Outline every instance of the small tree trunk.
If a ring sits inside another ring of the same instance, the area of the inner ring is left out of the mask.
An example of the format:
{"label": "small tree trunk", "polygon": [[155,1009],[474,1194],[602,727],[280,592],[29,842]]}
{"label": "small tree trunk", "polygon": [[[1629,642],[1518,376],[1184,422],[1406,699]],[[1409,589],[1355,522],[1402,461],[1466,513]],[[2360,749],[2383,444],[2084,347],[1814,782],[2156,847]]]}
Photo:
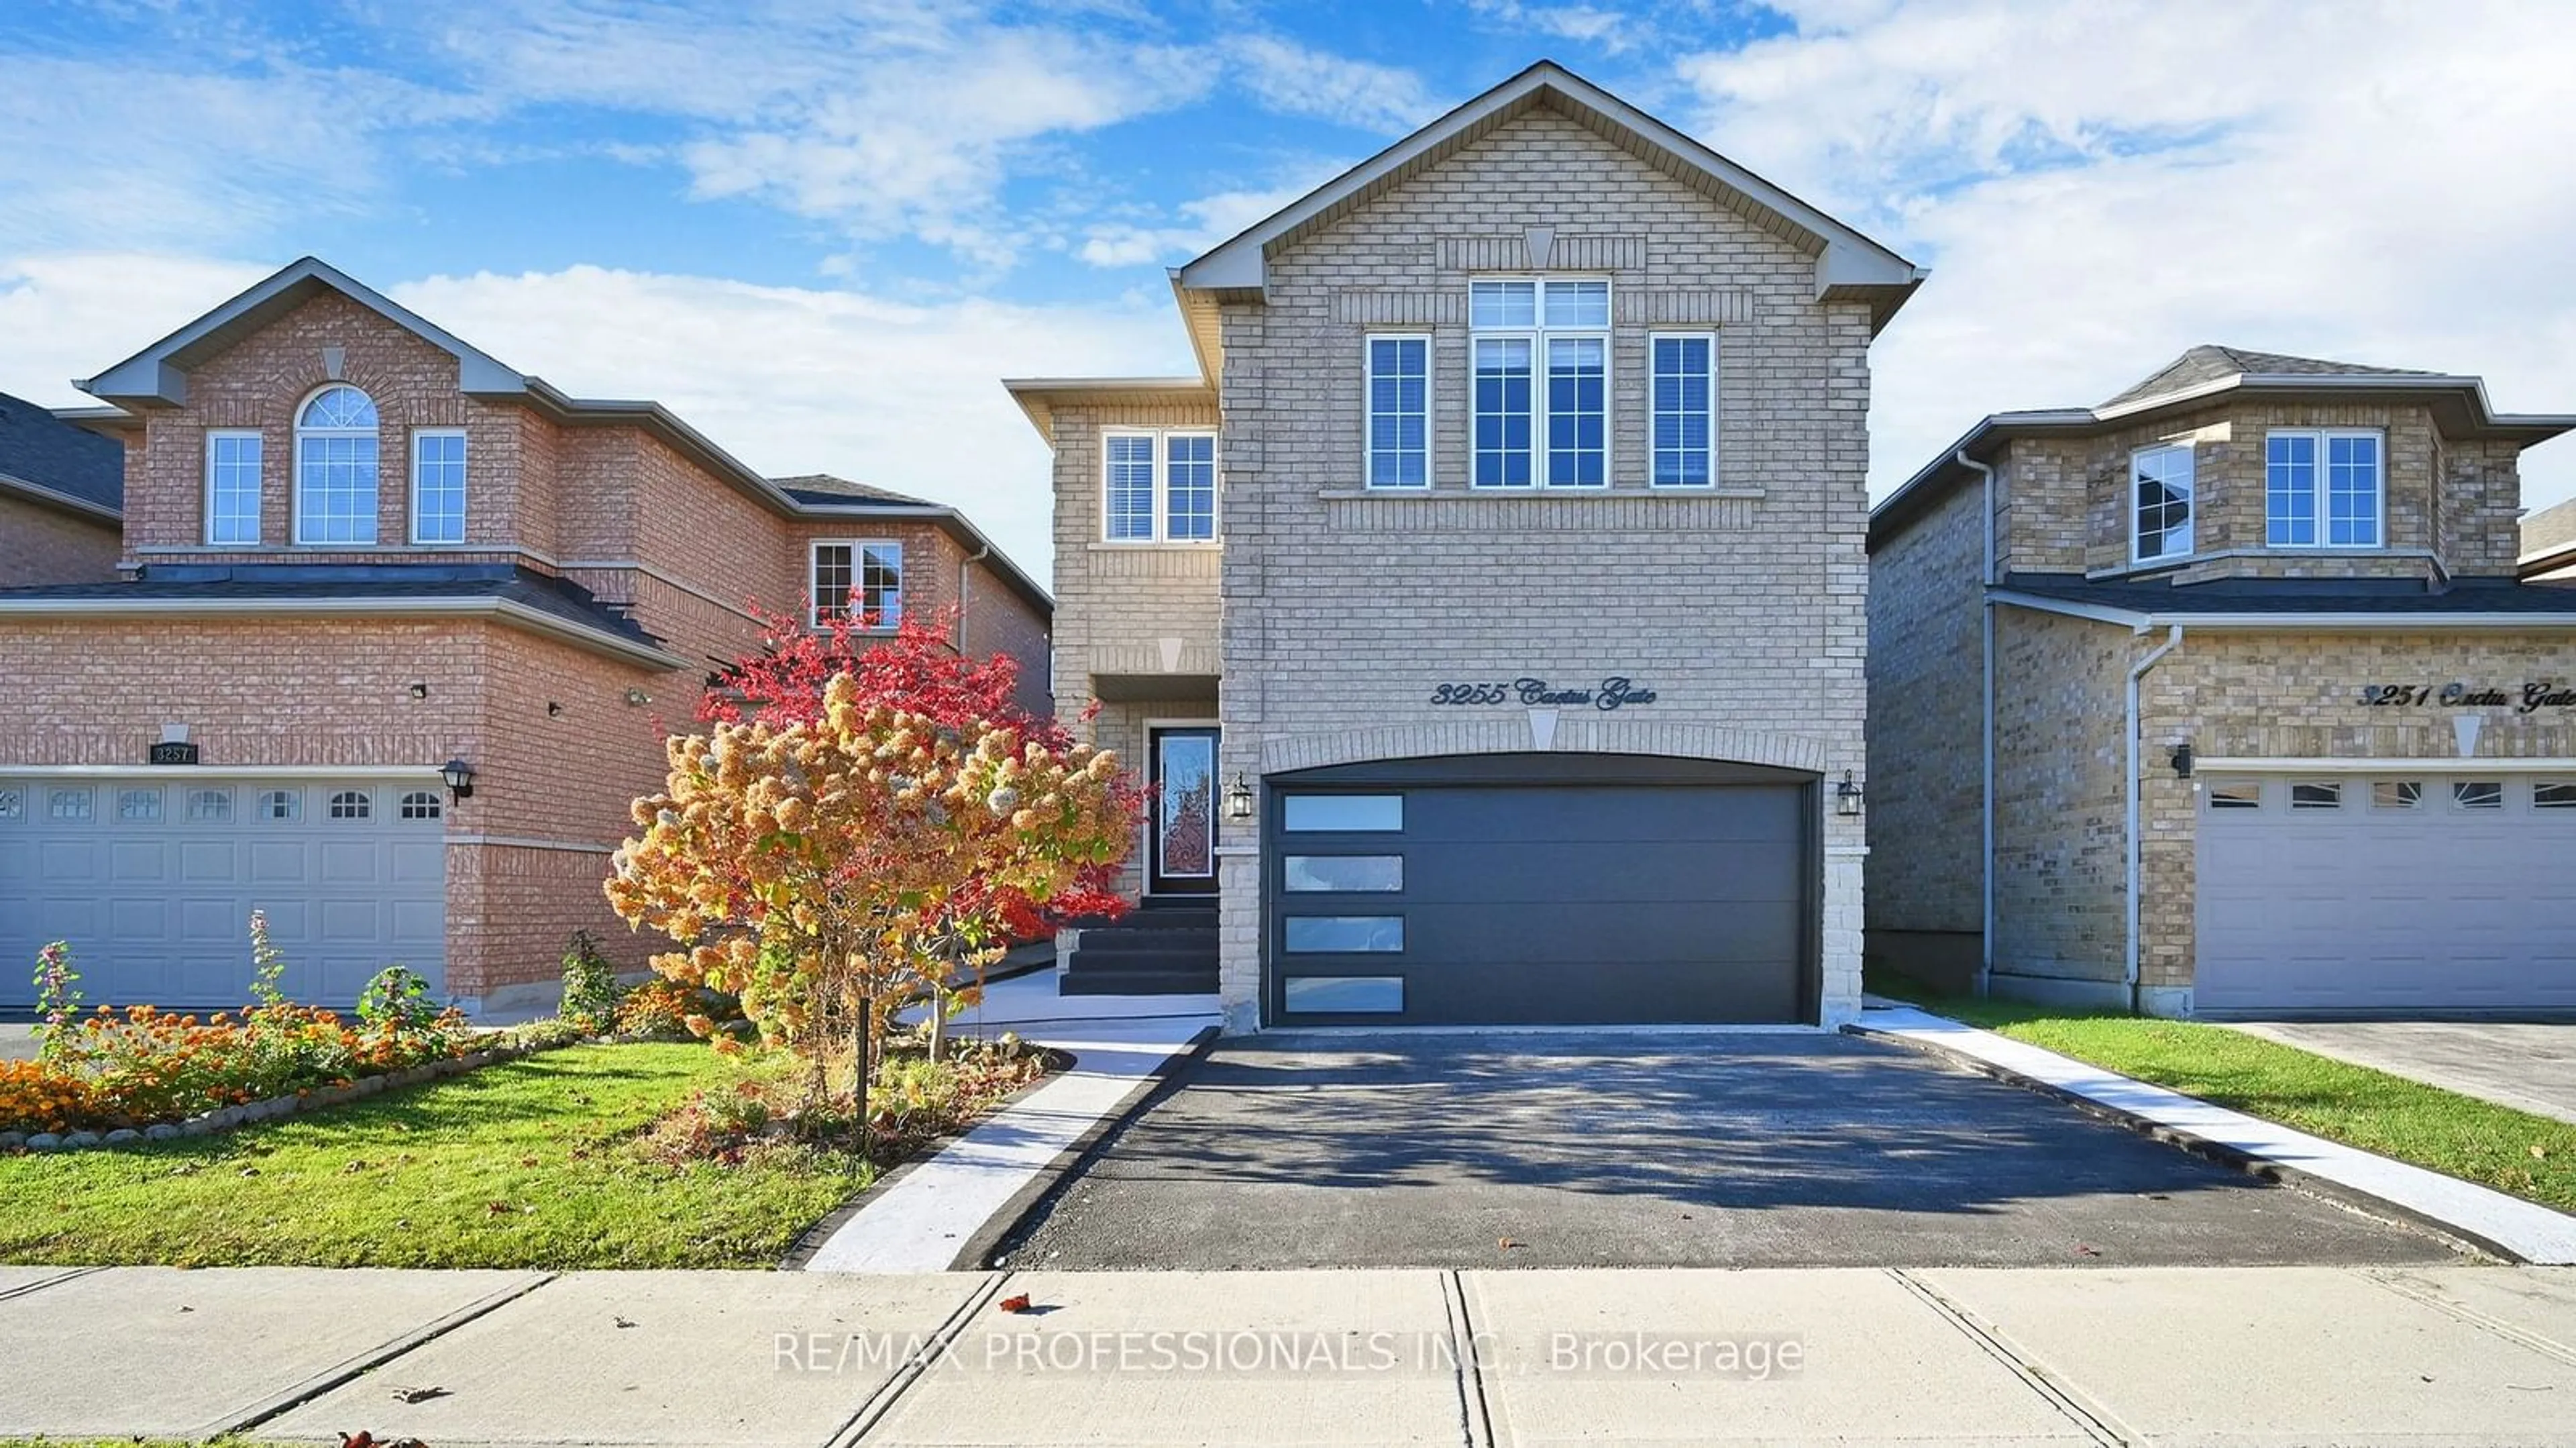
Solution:
{"label": "small tree trunk", "polygon": [[854,1103],[858,1114],[862,1155],[873,1150],[872,1123],[869,1104],[871,1079],[873,1072],[874,1020],[875,1000],[873,996],[862,996],[859,1002],[855,1051]]}

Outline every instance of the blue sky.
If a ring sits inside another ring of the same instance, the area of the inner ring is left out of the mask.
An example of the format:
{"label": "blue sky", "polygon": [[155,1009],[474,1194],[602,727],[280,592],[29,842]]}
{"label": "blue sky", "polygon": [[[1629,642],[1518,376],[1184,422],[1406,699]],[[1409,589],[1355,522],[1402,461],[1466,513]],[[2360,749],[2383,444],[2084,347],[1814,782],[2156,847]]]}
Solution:
{"label": "blue sky", "polygon": [[[1162,271],[1539,56],[1555,57],[1935,269],[1877,349],[1873,485],[1884,492],[1986,411],[2100,399],[2197,340],[2485,374],[2503,407],[2576,412],[2576,296],[2557,239],[2576,231],[2569,28],[2549,0],[2173,0],[1556,4],[1538,0],[1382,0],[1374,5],[928,2],[400,0],[12,0],[0,72],[0,389],[63,404],[69,386],[297,254],[320,254],[499,356],[581,394],[658,397],[768,471],[832,471],[963,503],[1033,570],[1047,567],[1045,455],[993,381],[1002,375],[1182,370],[1188,359]],[[2530,459],[2532,501],[2576,493],[2576,456],[2559,443]]]}

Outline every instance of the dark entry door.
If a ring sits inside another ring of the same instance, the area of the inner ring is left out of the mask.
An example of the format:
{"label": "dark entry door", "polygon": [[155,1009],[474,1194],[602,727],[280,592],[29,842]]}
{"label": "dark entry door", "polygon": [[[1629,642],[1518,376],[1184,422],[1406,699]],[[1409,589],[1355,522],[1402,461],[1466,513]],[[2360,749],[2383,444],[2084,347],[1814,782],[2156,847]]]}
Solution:
{"label": "dark entry door", "polygon": [[1272,905],[1267,958],[1273,1017],[1285,1023],[1554,1024],[1792,1022],[1812,1018],[1813,785],[1776,778],[1695,778],[1683,770],[1630,780],[1594,763],[1588,777],[1547,778],[1552,761],[1448,770],[1417,760],[1419,784],[1382,765],[1375,780],[1303,787],[1280,780],[1269,838]]}
{"label": "dark entry door", "polygon": [[1152,777],[1155,793],[1150,839],[1148,891],[1154,894],[1204,894],[1216,891],[1216,862],[1214,852],[1218,729],[1211,727],[1154,729],[1151,741]]}

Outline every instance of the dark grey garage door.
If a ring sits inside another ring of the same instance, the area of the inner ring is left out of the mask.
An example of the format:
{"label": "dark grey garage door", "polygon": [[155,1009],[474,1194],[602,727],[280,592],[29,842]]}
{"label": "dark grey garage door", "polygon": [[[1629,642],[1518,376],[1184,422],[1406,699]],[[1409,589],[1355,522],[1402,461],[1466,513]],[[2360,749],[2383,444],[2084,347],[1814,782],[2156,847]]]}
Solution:
{"label": "dark grey garage door", "polygon": [[1534,1024],[1789,1022],[1813,1019],[1811,778],[1780,771],[1647,758],[1529,755],[1371,764],[1274,777],[1268,836],[1268,981],[1270,1018],[1281,1023]]}

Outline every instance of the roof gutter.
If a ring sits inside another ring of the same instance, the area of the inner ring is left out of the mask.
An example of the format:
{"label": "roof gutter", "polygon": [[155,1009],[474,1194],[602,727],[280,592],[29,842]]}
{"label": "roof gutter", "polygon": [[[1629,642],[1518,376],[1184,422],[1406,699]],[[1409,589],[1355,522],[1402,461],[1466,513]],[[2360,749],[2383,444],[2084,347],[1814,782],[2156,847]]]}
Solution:
{"label": "roof gutter", "polygon": [[2000,588],[1990,594],[1991,602],[2127,627],[2143,632],[2187,625],[2196,632],[2429,632],[2526,630],[2536,628],[2576,628],[2576,607],[2566,612],[2417,612],[2319,613],[2279,612],[2148,612],[2049,598]]}
{"label": "roof gutter", "polygon": [[37,502],[110,523],[122,523],[122,511],[13,475],[0,472],[0,489],[25,495]]}
{"label": "roof gutter", "polygon": [[492,618],[534,632],[550,635],[588,650],[659,671],[691,668],[690,660],[602,629],[588,627],[513,599],[491,597],[301,598],[227,598],[223,599],[0,597],[0,617],[27,616],[46,618],[119,617],[287,617]]}

